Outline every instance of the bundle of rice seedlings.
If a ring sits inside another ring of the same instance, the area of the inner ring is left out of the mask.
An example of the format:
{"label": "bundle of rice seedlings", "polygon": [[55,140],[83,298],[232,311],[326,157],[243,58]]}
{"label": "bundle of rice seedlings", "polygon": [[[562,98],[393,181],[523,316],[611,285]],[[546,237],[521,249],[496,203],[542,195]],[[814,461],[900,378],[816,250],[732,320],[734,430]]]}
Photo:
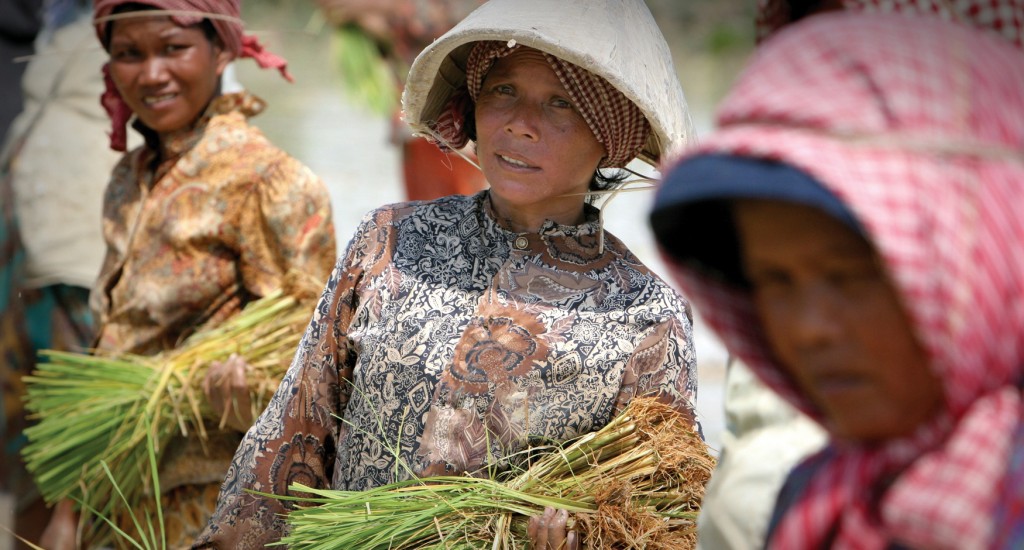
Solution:
{"label": "bundle of rice seedlings", "polygon": [[370,36],[356,25],[343,25],[336,30],[333,41],[335,54],[339,61],[338,67],[346,93],[360,105],[379,115],[388,116],[397,105],[399,85],[397,78],[379,44]]}
{"label": "bundle of rice seedlings", "polygon": [[525,547],[528,516],[541,514],[547,505],[571,511],[581,542],[588,548],[682,549],[696,547],[695,525],[705,485],[716,462],[685,416],[651,398],[636,399],[604,428],[542,454],[527,469],[496,479],[467,476],[434,477],[400,482],[365,491],[331,491],[295,485],[289,489],[313,495],[309,497],[276,497],[298,502],[287,518],[291,531],[281,542],[296,549],[392,549],[415,548],[474,549],[508,549]]}
{"label": "bundle of rice seedlings", "polygon": [[65,498],[75,499],[86,509],[108,518],[116,516],[117,509],[133,506],[147,496],[154,496],[154,479],[147,448],[150,440],[158,461],[174,436],[189,435],[206,439],[206,422],[221,422],[206,403],[201,385],[210,363],[227,360],[233,352],[240,354],[251,367],[247,374],[254,416],[262,411],[291,361],[312,312],[318,284],[300,275],[291,275],[284,289],[249,304],[243,311],[216,328],[194,334],[176,349],[153,356],[117,355],[91,355],[47,350],[33,375],[26,378],[27,387],[26,408],[37,423],[25,431],[29,441],[22,454],[45,501],[52,503]]}

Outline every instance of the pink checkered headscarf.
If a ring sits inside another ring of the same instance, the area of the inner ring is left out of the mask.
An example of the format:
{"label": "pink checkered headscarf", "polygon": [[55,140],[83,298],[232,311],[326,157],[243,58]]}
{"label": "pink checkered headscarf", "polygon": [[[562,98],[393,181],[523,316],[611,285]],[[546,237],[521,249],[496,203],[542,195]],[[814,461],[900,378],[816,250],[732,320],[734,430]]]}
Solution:
{"label": "pink checkered headscarf", "polygon": [[[210,20],[225,48],[234,57],[253,58],[260,67],[277,69],[287,81],[292,81],[284,59],[266,50],[254,36],[244,34],[242,21],[240,17],[240,0],[95,0],[93,16],[97,35],[102,44],[107,44],[109,37],[105,35],[110,27],[108,19],[118,6],[125,4],[143,4],[157,9],[179,12],[169,16],[175,23],[183,27],[198,24],[205,18]],[[106,87],[100,101],[113,122],[110,136],[112,149],[123,152],[126,148],[127,132],[126,125],[132,113],[117,90],[109,74],[109,63],[103,66]]]}
{"label": "pink checkered headscarf", "polygon": [[[844,203],[861,224],[903,303],[914,331],[944,387],[946,411],[911,435],[871,447],[834,440],[821,468],[778,525],[768,546],[788,550],[831,548],[881,549],[894,540],[915,548],[989,548],[1004,530],[1019,526],[1024,508],[1014,509],[1017,524],[994,520],[999,491],[1012,471],[1008,455],[1024,414],[1021,382],[1024,372],[1024,146],[1024,51],[990,34],[935,18],[911,18],[894,15],[838,13],[811,17],[780,32],[759,49],[720,108],[717,131],[684,159],[700,153],[723,153],[778,161],[805,171]],[[743,359],[768,386],[813,418],[822,417],[771,356],[748,292],[666,257],[674,276],[732,353]]]}
{"label": "pink checkered headscarf", "polygon": [[[1020,47],[1024,47],[1024,1],[1020,0],[841,0],[840,4],[844,10],[871,13],[900,13],[920,15],[933,15],[989,31],[1013,42]],[[758,11],[756,21],[758,41],[761,41],[804,14],[795,13],[791,0],[758,0]]]}
{"label": "pink checkered headscarf", "polygon": [[[571,100],[597,139],[605,148],[607,154],[598,167],[624,167],[640,153],[651,131],[649,123],[639,108],[605,79],[589,71],[546,52],[541,52],[566,90]],[[477,99],[486,75],[497,60],[512,53],[522,46],[498,41],[481,41],[474,45],[467,62],[466,89],[454,94],[433,128],[445,145],[457,149],[467,145],[469,137],[465,124],[465,115]]]}

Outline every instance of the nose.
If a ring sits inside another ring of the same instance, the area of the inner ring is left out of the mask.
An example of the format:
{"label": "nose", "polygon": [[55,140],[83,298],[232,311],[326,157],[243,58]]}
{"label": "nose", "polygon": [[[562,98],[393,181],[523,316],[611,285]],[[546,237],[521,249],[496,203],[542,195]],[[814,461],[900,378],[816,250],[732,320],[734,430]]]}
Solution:
{"label": "nose", "polygon": [[161,84],[166,81],[168,75],[166,61],[159,56],[151,56],[143,62],[142,70],[140,76],[140,84],[147,85]]}
{"label": "nose", "polygon": [[538,105],[534,105],[526,101],[518,101],[515,106],[509,113],[509,118],[505,126],[505,131],[514,136],[523,137],[531,141],[536,141],[540,138],[539,123],[542,107]]}
{"label": "nose", "polygon": [[828,345],[842,338],[841,297],[836,295],[836,290],[822,281],[801,289],[793,298],[790,311],[791,321],[789,329],[797,344],[803,349],[813,349]]}

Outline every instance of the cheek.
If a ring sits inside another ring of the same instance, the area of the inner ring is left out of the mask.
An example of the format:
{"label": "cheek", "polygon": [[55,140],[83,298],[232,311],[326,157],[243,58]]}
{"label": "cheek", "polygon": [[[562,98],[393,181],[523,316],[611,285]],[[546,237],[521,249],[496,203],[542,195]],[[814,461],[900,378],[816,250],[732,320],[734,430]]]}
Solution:
{"label": "cheek", "polygon": [[132,65],[111,61],[109,64],[109,69],[110,77],[118,91],[121,91],[123,96],[123,91],[133,79],[136,72],[137,72]]}
{"label": "cheek", "polygon": [[792,358],[795,343],[790,337],[795,333],[790,324],[792,316],[786,301],[755,293],[753,300],[757,318],[760,323],[761,331],[768,346],[785,364]]}
{"label": "cheek", "polygon": [[491,136],[494,132],[498,124],[496,115],[492,109],[482,108],[478,105],[473,114],[473,122],[477,137],[476,142],[478,148],[489,148]]}

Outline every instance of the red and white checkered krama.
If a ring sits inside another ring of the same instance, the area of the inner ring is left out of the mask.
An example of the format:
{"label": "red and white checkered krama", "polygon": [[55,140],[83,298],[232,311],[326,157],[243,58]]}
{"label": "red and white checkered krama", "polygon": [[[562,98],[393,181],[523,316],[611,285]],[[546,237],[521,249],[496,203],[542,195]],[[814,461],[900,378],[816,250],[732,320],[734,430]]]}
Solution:
{"label": "red and white checkered krama", "polygon": [[[605,148],[607,154],[598,167],[623,167],[638,155],[651,132],[650,126],[640,109],[621,92],[604,79],[580,67],[546,52],[541,52],[566,90],[571,100],[597,139]],[[466,92],[472,102],[476,101],[487,73],[498,59],[511,54],[522,46],[496,41],[482,41],[475,44],[469,56],[466,66]],[[464,127],[464,111],[472,106],[464,95],[454,95],[449,105],[433,128],[445,142],[456,148],[460,148],[468,143],[468,136]]]}
{"label": "red and white checkered krama", "polygon": [[[209,19],[225,49],[234,57],[251,58],[262,68],[277,69],[286,80],[292,81],[285,59],[270,52],[254,36],[244,34],[244,26],[240,18],[240,0],[94,0],[93,15],[97,36],[101,43],[107,44],[110,23],[104,19],[111,16],[117,7],[126,4],[141,4],[155,9],[182,12],[169,17],[176,25],[186,27],[198,24],[204,19]],[[109,75],[108,65],[103,66],[105,90],[101,97],[101,102],[112,122],[110,138],[111,148],[117,151],[125,151],[127,139],[127,123],[133,113],[120,95]],[[139,16],[146,16],[146,11],[138,11]],[[224,16],[223,18],[208,16]]]}
{"label": "red and white checkered krama", "polygon": [[[1020,0],[841,0],[840,3],[845,10],[867,13],[902,13],[910,15],[934,15],[943,19],[968,25],[994,33],[1014,43],[1019,47],[1024,47],[1024,1]],[[757,38],[759,42],[794,21],[790,0],[758,0],[758,11],[756,20]]]}

